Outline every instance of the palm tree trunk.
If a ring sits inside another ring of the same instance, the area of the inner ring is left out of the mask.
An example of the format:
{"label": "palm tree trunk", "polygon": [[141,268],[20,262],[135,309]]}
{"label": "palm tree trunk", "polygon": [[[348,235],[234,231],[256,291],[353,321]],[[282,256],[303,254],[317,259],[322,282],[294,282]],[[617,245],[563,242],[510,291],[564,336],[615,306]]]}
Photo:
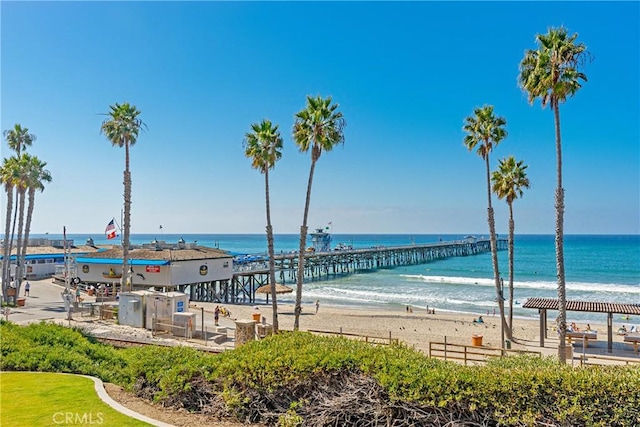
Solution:
{"label": "palm tree trunk", "polygon": [[509,323],[508,333],[507,335],[509,339],[513,339],[513,317],[514,285],[514,232],[515,228],[513,216],[513,202],[511,199],[508,204],[509,208],[509,239],[508,243],[509,259]]}
{"label": "palm tree trunk", "polygon": [[566,363],[566,292],[563,243],[564,192],[562,185],[562,153],[559,106],[557,100],[551,104],[554,112],[557,164],[557,187],[555,195],[556,220],[555,235],[556,262],[557,268],[558,292],[558,325],[559,337],[558,356],[561,363]]}
{"label": "palm tree trunk", "polygon": [[[13,248],[15,233],[16,233],[17,219],[19,209],[16,203],[13,213],[13,217],[11,233],[9,239],[9,256],[10,256]],[[15,194],[14,199],[17,204],[19,200],[19,194],[18,187],[14,185]],[[11,262],[9,260],[7,275],[9,281],[11,281],[11,270],[10,266]],[[16,267],[17,265],[17,258],[16,260]]]}
{"label": "palm tree trunk", "polygon": [[[125,140],[125,159],[124,184],[124,203],[123,236],[123,262],[121,283],[128,285],[126,290],[132,291],[132,279],[129,274],[128,261],[128,257],[130,242],[130,220],[131,198],[131,175],[129,169],[129,142]],[[126,289],[121,285],[121,291]]]}
{"label": "palm tree trunk", "polygon": [[268,167],[264,169],[265,180],[265,190],[266,212],[267,227],[266,228],[268,248],[269,264],[269,280],[271,284],[272,307],[273,317],[272,324],[273,322],[273,332],[277,334],[278,330],[277,297],[276,290],[275,268],[274,251],[274,245],[273,230],[271,222],[270,207]]}
{"label": "palm tree trunk", "polygon": [[22,252],[20,257],[21,261],[20,264],[22,268],[21,272],[20,277],[24,276],[25,271],[26,267],[26,257],[27,247],[29,239],[30,229],[34,207],[35,199],[35,187],[30,187],[28,191],[28,201],[27,214],[25,226],[24,239],[25,244],[22,247]]}
{"label": "palm tree trunk", "polygon": [[504,312],[504,303],[498,263],[497,244],[497,239],[495,229],[495,224],[494,213],[491,200],[490,173],[489,160],[488,153],[485,157],[488,204],[488,221],[490,233],[490,243],[495,284],[496,288],[497,302],[498,302],[501,321],[501,348],[504,348],[504,334],[506,323]]}
{"label": "palm tree trunk", "polygon": [[[11,266],[10,256],[13,248],[13,244],[15,233],[16,226],[17,222],[18,206],[15,206],[15,211],[13,211],[13,217],[11,233],[9,239],[9,245],[8,249],[9,255],[9,260],[7,266],[7,284],[11,281]],[[16,151],[16,159],[20,159],[22,145],[18,144]],[[18,186],[14,186],[15,193],[14,200],[18,203],[19,191]],[[16,252],[16,270],[18,265],[18,257]],[[5,233],[5,240],[7,239],[7,235]]]}
{"label": "palm tree trunk", "polygon": [[312,159],[308,181],[302,227],[300,229],[300,243],[298,261],[296,296],[294,328],[296,332],[299,328],[299,319],[301,312],[301,307],[302,287],[304,276],[306,241],[308,228],[307,224],[313,178],[316,162],[316,156],[314,156],[314,148],[312,148]]}
{"label": "palm tree trunk", "polygon": [[4,302],[8,302],[8,298],[7,291],[9,286],[10,278],[9,280],[10,262],[9,236],[11,221],[11,214],[13,210],[13,186],[7,186],[6,188],[7,197],[6,218],[5,231],[3,245],[2,275],[2,289],[4,300]]}
{"label": "palm tree trunk", "polygon": [[20,188],[18,192],[19,197],[18,198],[19,207],[18,232],[16,242],[16,265],[15,278],[16,298],[19,294],[22,279],[22,275],[23,267],[20,262],[20,255],[22,248],[26,243],[23,238],[24,221],[25,199],[25,189]]}

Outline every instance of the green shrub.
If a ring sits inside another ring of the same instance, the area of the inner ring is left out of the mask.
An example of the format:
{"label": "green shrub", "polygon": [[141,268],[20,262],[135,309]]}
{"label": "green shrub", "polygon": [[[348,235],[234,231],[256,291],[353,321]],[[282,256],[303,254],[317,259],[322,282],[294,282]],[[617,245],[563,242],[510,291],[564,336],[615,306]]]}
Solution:
{"label": "green shrub", "polygon": [[173,404],[189,401],[189,393],[214,393],[225,406],[227,413],[246,414],[249,406],[255,415],[255,396],[276,396],[284,390],[291,399],[273,422],[288,426],[300,425],[308,401],[299,397],[299,390],[314,386],[314,380],[342,372],[362,373],[375,379],[392,403],[409,404],[427,411],[473,415],[496,425],[523,425],[550,424],[586,426],[623,426],[640,425],[640,366],[626,367],[619,366],[575,368],[559,365],[555,359],[521,356],[493,360],[483,367],[468,367],[429,358],[404,345],[376,346],[343,338],[321,337],[302,332],[282,333],[263,340],[251,342],[235,350],[216,355],[199,352],[188,347],[147,347],[118,349],[99,343],[77,330],[44,323],[22,327],[6,322],[0,322],[0,369],[82,373],[96,376],[130,389],[142,383],[152,398]]}

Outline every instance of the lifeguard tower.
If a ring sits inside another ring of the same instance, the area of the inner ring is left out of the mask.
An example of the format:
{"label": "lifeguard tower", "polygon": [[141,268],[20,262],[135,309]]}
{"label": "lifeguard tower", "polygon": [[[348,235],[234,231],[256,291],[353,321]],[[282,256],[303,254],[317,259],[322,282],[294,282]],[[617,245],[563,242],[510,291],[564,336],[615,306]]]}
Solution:
{"label": "lifeguard tower", "polygon": [[310,234],[312,238],[312,241],[314,252],[331,252],[331,235],[327,232],[321,228],[317,228],[315,232]]}

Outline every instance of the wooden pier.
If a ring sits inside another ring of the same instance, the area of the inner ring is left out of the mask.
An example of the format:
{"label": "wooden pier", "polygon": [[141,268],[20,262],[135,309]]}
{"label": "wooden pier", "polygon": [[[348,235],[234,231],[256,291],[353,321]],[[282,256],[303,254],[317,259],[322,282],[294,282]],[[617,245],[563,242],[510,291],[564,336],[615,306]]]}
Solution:
{"label": "wooden pier", "polygon": [[[465,240],[427,244],[418,244],[390,247],[385,246],[324,252],[309,252],[305,254],[305,264],[304,275],[305,281],[321,280],[340,276],[374,271],[380,269],[411,265],[425,264],[437,260],[453,257],[468,256],[490,252],[490,242],[487,238],[472,241]],[[269,273],[266,261],[259,260],[234,266],[235,271],[230,282],[228,280],[181,286],[181,291],[189,293],[192,301],[231,303],[256,303],[256,289],[269,283]],[[295,285],[298,265],[298,254],[294,252],[275,254],[276,276],[281,284]],[[507,239],[498,239],[498,250],[507,250]]]}

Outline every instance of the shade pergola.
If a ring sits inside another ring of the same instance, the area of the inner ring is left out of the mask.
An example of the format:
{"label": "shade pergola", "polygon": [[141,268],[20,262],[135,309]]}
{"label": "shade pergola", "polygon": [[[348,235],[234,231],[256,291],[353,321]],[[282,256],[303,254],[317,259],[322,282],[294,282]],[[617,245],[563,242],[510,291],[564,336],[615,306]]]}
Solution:
{"label": "shade pergola", "polygon": [[[566,311],[576,311],[596,313],[607,313],[607,331],[608,351],[612,353],[613,345],[613,314],[640,315],[640,304],[628,304],[590,301],[581,301],[567,300],[566,305]],[[540,346],[544,348],[544,340],[547,335],[547,310],[558,310],[560,300],[551,298],[530,298],[523,304],[522,308],[538,309],[540,317]]]}

